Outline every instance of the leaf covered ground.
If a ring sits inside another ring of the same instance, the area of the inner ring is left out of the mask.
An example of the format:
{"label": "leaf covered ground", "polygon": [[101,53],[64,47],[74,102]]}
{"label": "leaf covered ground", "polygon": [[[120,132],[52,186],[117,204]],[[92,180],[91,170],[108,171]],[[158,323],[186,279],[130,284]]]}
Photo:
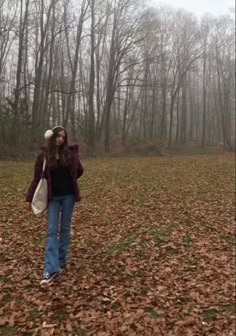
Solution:
{"label": "leaf covered ground", "polygon": [[25,208],[24,195],[32,177],[33,163],[0,162],[0,335],[9,336],[49,335],[88,336],[92,335],[101,336],[189,336],[193,335],[220,336],[235,336],[235,245],[234,218],[235,202],[234,155],[219,155],[160,158],[89,160],[83,162],[85,173],[80,182],[82,201],[75,209],[72,230],[72,240],[67,272],[51,285],[39,287],[43,269],[44,244],[46,235],[46,217],[36,218]]}

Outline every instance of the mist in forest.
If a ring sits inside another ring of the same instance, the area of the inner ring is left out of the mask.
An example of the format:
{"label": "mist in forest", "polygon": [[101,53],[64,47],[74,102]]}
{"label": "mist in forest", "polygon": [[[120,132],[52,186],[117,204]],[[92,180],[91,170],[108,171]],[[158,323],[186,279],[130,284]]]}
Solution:
{"label": "mist in forest", "polygon": [[171,1],[167,7],[156,1],[146,2],[139,0],[82,0],[78,1],[66,0],[50,0],[40,1],[18,0],[12,1],[0,0],[0,152],[5,156],[8,152],[31,151],[38,147],[42,141],[45,130],[56,125],[63,125],[69,132],[71,141],[79,141],[84,152],[109,152],[127,150],[150,152],[157,154],[166,149],[197,148],[222,148],[227,151],[235,148],[235,28],[234,11],[232,7],[220,15],[205,14],[201,16],[184,8],[184,2],[171,8]]}

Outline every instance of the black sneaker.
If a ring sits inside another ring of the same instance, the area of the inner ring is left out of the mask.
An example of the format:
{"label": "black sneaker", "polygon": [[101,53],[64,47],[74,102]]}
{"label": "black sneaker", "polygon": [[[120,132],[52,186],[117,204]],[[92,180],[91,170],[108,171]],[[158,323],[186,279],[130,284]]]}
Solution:
{"label": "black sneaker", "polygon": [[43,278],[41,282],[39,283],[42,284],[47,284],[51,282],[58,276],[58,272],[45,272],[43,276]]}

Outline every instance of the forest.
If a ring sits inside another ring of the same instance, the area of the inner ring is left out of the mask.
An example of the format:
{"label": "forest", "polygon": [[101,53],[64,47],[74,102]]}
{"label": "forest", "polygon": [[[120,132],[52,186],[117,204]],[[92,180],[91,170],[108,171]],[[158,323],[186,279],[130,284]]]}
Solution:
{"label": "forest", "polygon": [[233,150],[235,146],[235,35],[234,10],[229,8],[228,14],[217,17],[205,14],[200,20],[188,11],[163,6],[151,7],[142,0],[10,0],[0,0],[0,125],[1,153],[34,151],[42,140],[45,130],[56,125],[61,125],[68,129],[72,141],[79,141],[84,152],[111,152],[118,147],[123,148],[144,146],[144,149],[179,148],[189,145],[203,148],[211,146],[228,150]]}

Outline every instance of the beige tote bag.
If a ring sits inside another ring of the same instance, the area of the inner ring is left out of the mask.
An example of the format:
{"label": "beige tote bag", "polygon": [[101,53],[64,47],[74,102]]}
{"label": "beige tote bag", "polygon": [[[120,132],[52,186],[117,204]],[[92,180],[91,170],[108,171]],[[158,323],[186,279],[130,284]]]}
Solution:
{"label": "beige tote bag", "polygon": [[35,191],[31,204],[31,206],[32,210],[35,215],[39,215],[43,213],[47,208],[48,198],[48,192],[47,181],[44,176],[45,169],[46,165],[46,158],[44,158],[43,165],[42,176]]}

